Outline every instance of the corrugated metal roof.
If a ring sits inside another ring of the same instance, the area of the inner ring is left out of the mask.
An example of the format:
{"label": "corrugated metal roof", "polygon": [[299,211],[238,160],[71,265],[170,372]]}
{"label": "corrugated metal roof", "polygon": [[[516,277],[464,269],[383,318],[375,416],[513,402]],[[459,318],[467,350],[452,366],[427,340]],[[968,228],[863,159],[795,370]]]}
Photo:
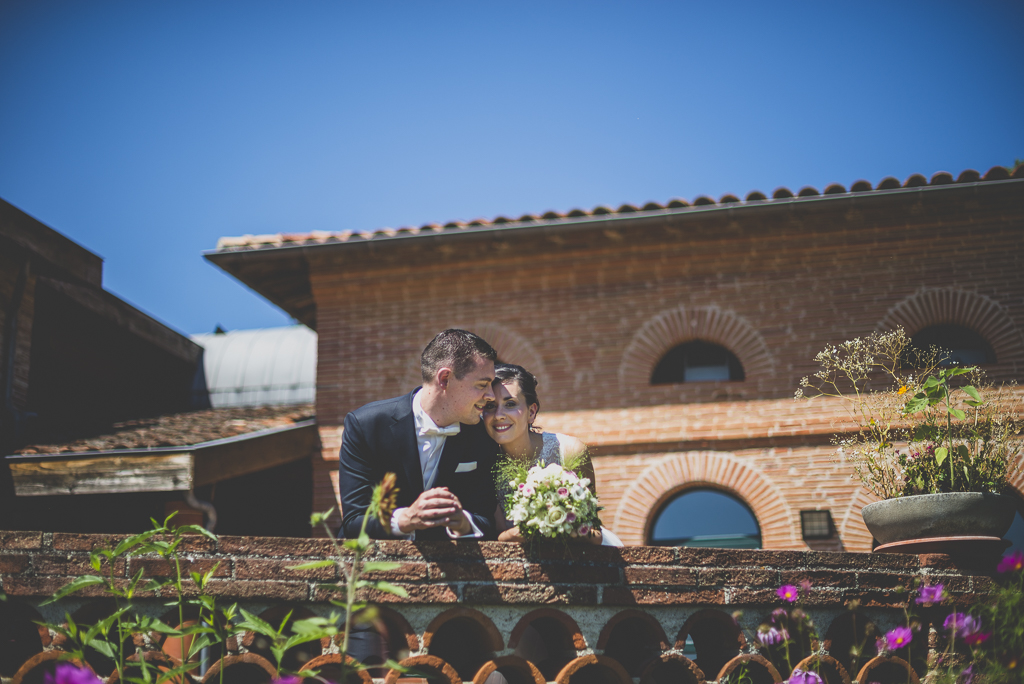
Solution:
{"label": "corrugated metal roof", "polygon": [[235,331],[195,335],[191,338],[204,348],[204,367],[211,405],[215,407],[311,404],[315,402],[316,386],[317,334],[302,324],[286,327]]}

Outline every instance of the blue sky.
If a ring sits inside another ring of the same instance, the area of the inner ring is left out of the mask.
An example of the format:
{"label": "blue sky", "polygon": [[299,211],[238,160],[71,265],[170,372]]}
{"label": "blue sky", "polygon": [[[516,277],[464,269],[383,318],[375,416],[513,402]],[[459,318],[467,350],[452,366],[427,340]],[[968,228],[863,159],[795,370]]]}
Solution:
{"label": "blue sky", "polygon": [[1021,2],[710,3],[614,2],[136,2],[0,0],[0,196],[105,258],[105,287],[173,327],[191,333],[287,324],[287,316],[201,258],[221,236],[320,230],[357,230],[671,199],[827,184],[979,169],[1024,158],[1024,62],[1018,57],[1024,10]]}

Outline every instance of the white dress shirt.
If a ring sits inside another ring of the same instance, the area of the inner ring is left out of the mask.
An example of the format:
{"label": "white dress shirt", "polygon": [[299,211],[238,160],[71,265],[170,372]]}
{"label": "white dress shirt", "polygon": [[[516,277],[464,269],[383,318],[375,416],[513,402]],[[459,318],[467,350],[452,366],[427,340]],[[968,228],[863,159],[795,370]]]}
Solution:
{"label": "white dress shirt", "polygon": [[[413,397],[412,404],[420,464],[423,477],[424,491],[429,490],[433,485],[447,436],[457,435],[460,431],[460,423],[440,429],[422,407],[420,402],[423,392],[418,392]],[[464,535],[460,535],[446,527],[447,534],[453,538],[474,538],[483,536],[471,517],[463,511],[464,515],[471,525],[472,531]],[[393,536],[411,539],[415,539],[415,531],[410,534],[404,534],[398,526],[399,512],[407,509],[401,508],[395,511],[391,520],[391,532]]]}

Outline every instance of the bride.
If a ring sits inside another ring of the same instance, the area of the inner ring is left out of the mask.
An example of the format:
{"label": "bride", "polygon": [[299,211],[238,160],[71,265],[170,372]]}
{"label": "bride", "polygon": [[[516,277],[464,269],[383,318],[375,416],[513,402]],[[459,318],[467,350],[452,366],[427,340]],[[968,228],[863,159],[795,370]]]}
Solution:
{"label": "bride", "polygon": [[[493,387],[496,400],[486,405],[482,414],[484,425],[489,436],[498,444],[505,455],[529,465],[563,464],[584,454],[588,447],[574,436],[538,431],[533,425],[539,411],[536,376],[520,366],[509,364],[497,364],[495,371],[496,378]],[[520,530],[506,519],[501,501],[495,516],[500,541],[524,542]],[[586,541],[596,545],[622,546],[622,542],[609,529],[594,529]],[[579,474],[591,481],[590,489],[596,496],[596,482],[592,462],[587,459]]]}

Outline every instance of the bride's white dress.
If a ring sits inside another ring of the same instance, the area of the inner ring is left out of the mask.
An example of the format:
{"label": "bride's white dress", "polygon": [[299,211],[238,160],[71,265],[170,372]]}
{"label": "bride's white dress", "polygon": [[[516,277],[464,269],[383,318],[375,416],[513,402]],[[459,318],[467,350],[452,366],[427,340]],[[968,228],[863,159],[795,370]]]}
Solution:
{"label": "bride's white dress", "polygon": [[[571,438],[559,433],[542,432],[543,444],[533,465],[549,465],[553,463],[564,467],[566,446]],[[602,545],[618,547],[622,547],[623,543],[610,529],[602,526]],[[498,513],[501,519],[497,521],[500,529],[506,529],[511,526],[504,517],[500,505]]]}

